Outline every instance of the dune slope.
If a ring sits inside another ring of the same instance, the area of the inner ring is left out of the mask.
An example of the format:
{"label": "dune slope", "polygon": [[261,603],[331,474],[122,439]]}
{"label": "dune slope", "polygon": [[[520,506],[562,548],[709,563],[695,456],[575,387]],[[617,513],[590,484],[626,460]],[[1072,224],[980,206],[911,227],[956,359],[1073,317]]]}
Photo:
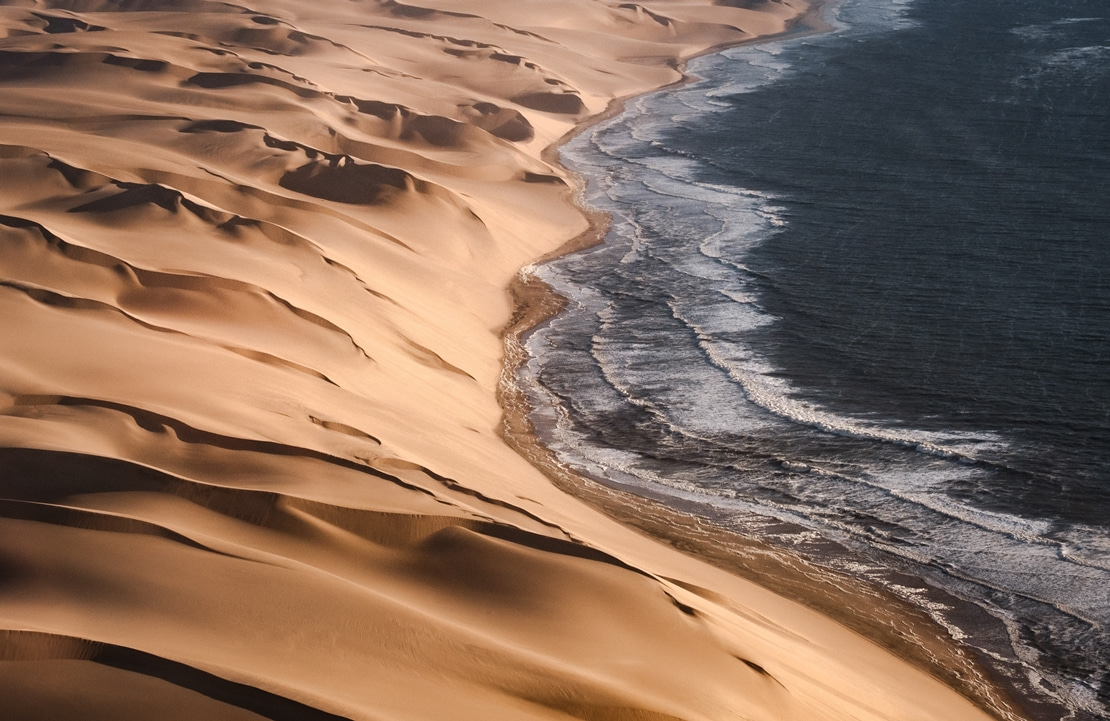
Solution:
{"label": "dune slope", "polygon": [[563,493],[503,442],[497,395],[504,351],[500,334],[514,311],[507,288],[519,268],[588,229],[585,216],[570,203],[574,181],[541,152],[616,99],[679,80],[676,60],[712,47],[782,30],[803,9],[791,0],[744,3],[668,0],[643,5],[609,0],[268,1],[250,6],[213,0],[17,0],[0,6],[0,689],[4,719],[714,719],[973,719],[986,715],[935,679],[812,611],[638,535]]}

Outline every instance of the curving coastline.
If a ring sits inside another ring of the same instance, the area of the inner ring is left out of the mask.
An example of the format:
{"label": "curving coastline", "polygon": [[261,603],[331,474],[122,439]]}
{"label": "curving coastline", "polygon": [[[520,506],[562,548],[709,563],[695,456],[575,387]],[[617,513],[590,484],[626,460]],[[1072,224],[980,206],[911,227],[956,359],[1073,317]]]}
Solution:
{"label": "curving coastline", "polygon": [[[786,4],[629,3],[398,2],[269,2],[263,9],[199,0],[183,3],[26,0],[0,7],[1,318],[6,339],[0,359],[0,690],[10,718],[450,718],[454,719],[983,718],[1007,713],[1001,700],[963,697],[910,662],[796,602],[757,585],[645,537],[559,490],[501,440],[502,339],[514,306],[504,290],[520,267],[590,229],[570,200],[570,179],[541,152],[615,100],[679,80],[679,59],[782,29],[801,11]],[[683,525],[689,518],[656,509],[652,526]],[[673,543],[706,556],[719,539],[711,529],[702,547]]]}

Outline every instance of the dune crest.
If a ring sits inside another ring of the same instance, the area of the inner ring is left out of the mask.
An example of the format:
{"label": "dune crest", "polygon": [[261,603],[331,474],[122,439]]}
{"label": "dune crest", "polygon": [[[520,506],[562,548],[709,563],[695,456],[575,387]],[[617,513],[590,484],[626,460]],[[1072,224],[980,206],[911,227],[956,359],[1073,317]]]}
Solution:
{"label": "dune crest", "polygon": [[784,30],[805,9],[799,2],[426,0],[273,0],[253,6],[210,0],[15,0],[0,7],[0,423],[0,695],[3,718],[408,719],[971,719],[988,717],[977,706],[925,673],[812,611],[634,532],[556,488],[501,438],[502,331],[514,312],[508,287],[519,269],[587,230],[587,218],[570,202],[575,181],[542,152],[618,99],[680,80],[679,60],[710,48]]}

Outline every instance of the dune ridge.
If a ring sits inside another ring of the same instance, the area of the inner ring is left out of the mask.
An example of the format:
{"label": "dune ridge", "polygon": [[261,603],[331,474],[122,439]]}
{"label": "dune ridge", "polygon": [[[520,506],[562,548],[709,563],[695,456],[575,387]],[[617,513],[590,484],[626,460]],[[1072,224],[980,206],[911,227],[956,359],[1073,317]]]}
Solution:
{"label": "dune ridge", "polygon": [[544,1],[492,0],[274,0],[253,6],[210,0],[13,0],[0,7],[0,697],[3,719],[587,719],[596,721],[746,719],[967,719],[1016,717],[990,690],[971,700],[850,630],[773,592],[657,543],[560,490],[502,439],[503,331],[515,312],[509,287],[520,268],[589,230],[591,221],[571,202],[576,181],[544,151],[619,99],[680,80],[680,60],[709,49],[785,30],[806,8],[793,0]]}

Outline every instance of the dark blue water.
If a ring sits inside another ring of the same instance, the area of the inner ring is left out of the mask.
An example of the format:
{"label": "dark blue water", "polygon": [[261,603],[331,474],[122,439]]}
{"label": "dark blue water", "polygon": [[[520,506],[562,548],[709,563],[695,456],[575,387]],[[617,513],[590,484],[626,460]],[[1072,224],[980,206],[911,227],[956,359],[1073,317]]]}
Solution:
{"label": "dark blue water", "polygon": [[[820,561],[875,580],[886,566],[909,572],[997,618],[996,628],[961,628],[956,606],[929,603],[926,610],[1026,692],[1077,718],[1110,718],[1110,147],[1110,4],[1088,0],[849,0],[829,12],[836,31],[736,49],[701,59],[691,68],[703,81],[635,101],[625,114],[584,134],[566,149],[565,160],[589,180],[586,202],[615,215],[606,244],[536,270],[572,301],[570,310],[531,336],[532,361],[522,373],[551,434],[545,439],[566,464],[613,481],[712,505],[734,526],[806,553],[816,538],[833,540],[852,553]],[[910,602],[925,603],[919,589],[893,588]],[[782,532],[782,519],[803,531]]]}

